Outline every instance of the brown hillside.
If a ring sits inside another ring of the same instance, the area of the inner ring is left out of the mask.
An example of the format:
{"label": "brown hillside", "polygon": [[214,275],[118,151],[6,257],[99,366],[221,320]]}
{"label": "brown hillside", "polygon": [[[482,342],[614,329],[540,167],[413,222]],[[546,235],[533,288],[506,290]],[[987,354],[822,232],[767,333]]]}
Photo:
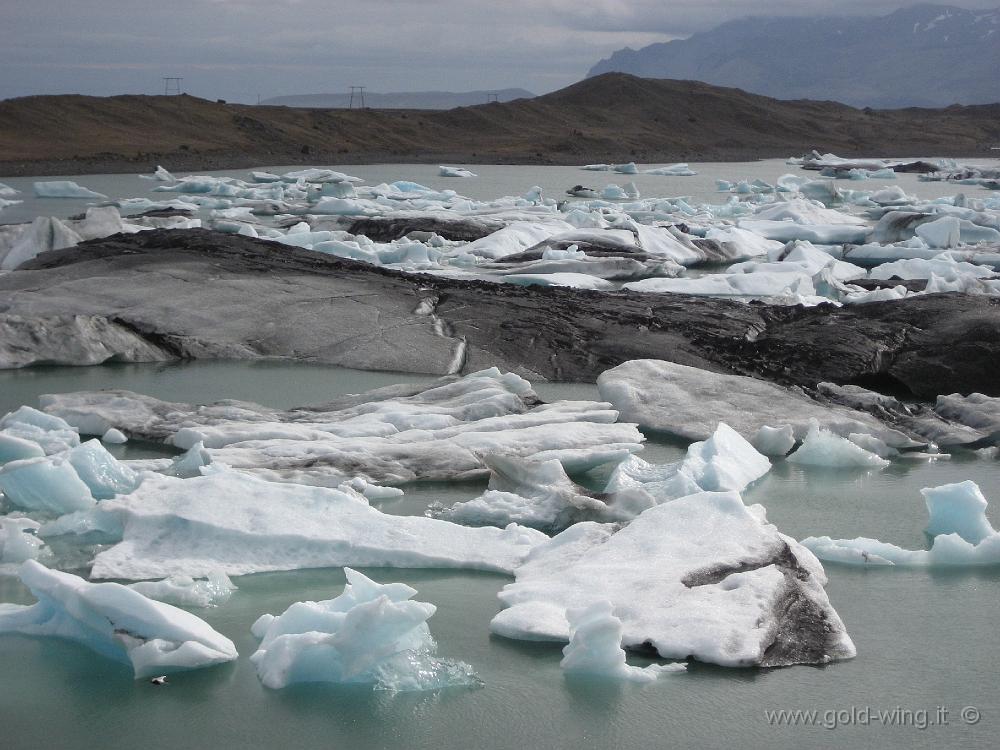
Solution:
{"label": "brown hillside", "polygon": [[443,161],[577,164],[586,161],[739,160],[797,154],[815,147],[845,155],[926,156],[972,156],[1000,143],[1000,105],[898,110],[859,110],[834,102],[784,101],[696,82],[646,79],[622,74],[605,74],[535,99],[441,111],[301,109],[216,103],[187,96],[122,96],[103,98],[71,95],[29,97],[0,101],[0,175],[145,170],[161,160],[176,169],[202,169],[286,163],[333,163]]}

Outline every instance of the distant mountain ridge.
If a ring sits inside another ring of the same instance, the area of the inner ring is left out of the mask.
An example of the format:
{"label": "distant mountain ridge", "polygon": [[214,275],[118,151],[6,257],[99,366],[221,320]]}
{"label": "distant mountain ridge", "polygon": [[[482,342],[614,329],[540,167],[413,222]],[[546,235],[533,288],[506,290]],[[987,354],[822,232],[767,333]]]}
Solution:
{"label": "distant mountain ridge", "polygon": [[588,77],[610,72],[623,72],[643,77],[698,80],[782,99],[833,100],[861,107],[947,106],[951,104],[980,104],[1000,102],[1000,10],[970,10],[944,5],[913,5],[881,17],[769,18],[755,17],[732,21],[686,39],[650,45],[639,50],[621,49],[591,67]]}
{"label": "distant mountain ridge", "polygon": [[[509,88],[498,90],[482,90],[463,92],[432,91],[381,93],[364,91],[364,102],[366,107],[378,109],[421,109],[444,110],[462,106],[472,106],[487,103],[493,100],[504,102],[525,98],[534,98],[534,94],[522,88]],[[348,108],[351,103],[350,93],[324,93],[322,94],[302,94],[274,97],[262,101],[261,105],[283,106],[307,108]],[[356,96],[354,106],[359,106],[359,100]]]}
{"label": "distant mountain ridge", "polygon": [[817,149],[847,156],[887,157],[950,156],[965,158],[992,155],[989,147],[1000,144],[1000,104],[953,107],[938,109],[862,110],[829,101],[784,101],[699,82],[641,78],[615,72],[587,79],[561,90],[531,99],[437,111],[382,109],[348,110],[229,104],[186,96],[36,96],[0,101],[0,176],[152,171],[159,163],[172,171],[248,168],[269,164],[337,165],[383,163],[485,164],[511,163],[579,165],[598,162],[671,163],[685,161],[742,161],[802,154]]}

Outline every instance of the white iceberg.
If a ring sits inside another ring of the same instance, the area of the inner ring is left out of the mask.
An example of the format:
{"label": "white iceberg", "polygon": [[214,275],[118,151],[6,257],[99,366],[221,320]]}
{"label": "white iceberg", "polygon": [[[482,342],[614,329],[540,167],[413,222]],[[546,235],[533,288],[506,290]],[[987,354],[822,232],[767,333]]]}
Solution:
{"label": "white iceberg", "polygon": [[424,386],[399,386],[350,397],[322,406],[281,411],[243,402],[225,402],[204,406],[170,403],[120,390],[43,396],[41,401],[49,412],[61,415],[84,432],[98,435],[113,426],[136,438],[169,442],[186,449],[203,442],[210,459],[271,479],[334,487],[357,477],[380,484],[396,484],[417,479],[466,479],[489,474],[481,456],[500,453],[540,460],[559,459],[570,472],[584,471],[640,449],[644,438],[634,425],[617,423],[618,414],[607,403],[574,401],[540,404],[529,383],[513,373],[502,374],[494,368],[455,379],[443,379]]}
{"label": "white iceberg", "polygon": [[623,528],[589,522],[577,524],[536,548],[515,572],[516,582],[507,585],[499,595],[505,607],[490,623],[493,633],[516,639],[568,641],[572,633],[567,611],[610,601],[623,626],[622,646],[630,649],[650,644],[665,658],[680,659],[692,658],[725,666],[778,666],[801,663],[822,663],[855,656],[854,646],[825,594],[823,569],[810,552],[764,521],[761,506],[746,507],[737,492],[696,494],[651,508]]}
{"label": "white iceberg", "polygon": [[929,550],[911,550],[871,538],[833,539],[829,536],[811,537],[802,540],[802,544],[810,549],[822,560],[855,565],[931,567],[1000,565],[1000,533],[994,530],[985,515],[987,503],[978,486],[973,481],[966,481],[922,490],[929,516],[927,533],[934,537]]}
{"label": "white iceberg", "polygon": [[789,462],[802,465],[818,467],[887,467],[890,462],[846,438],[823,429],[814,421],[801,445],[785,459]]}
{"label": "white iceberg", "polygon": [[34,561],[26,561],[21,568],[21,579],[39,601],[33,605],[0,605],[0,633],[14,633],[36,636],[51,636],[75,640],[102,655],[131,665],[137,679],[172,672],[201,668],[235,660],[238,655],[234,644],[199,618],[181,609],[151,600],[139,593],[117,583],[90,583],[74,575],[49,569]]}
{"label": "white iceberg", "polygon": [[614,615],[612,602],[601,601],[584,608],[567,610],[567,618],[570,628],[569,643],[563,649],[564,656],[560,664],[566,673],[596,676],[642,683],[655,681],[662,672],[686,672],[685,664],[651,665],[644,668],[631,666],[626,663],[626,653],[621,647],[623,628],[621,620]]}
{"label": "white iceberg", "polygon": [[650,464],[637,456],[631,456],[614,468],[604,490],[612,510],[618,518],[632,518],[647,508],[685,496],[705,491],[742,491],[770,470],[770,461],[727,424],[720,423],[709,439],[690,444],[684,460],[678,463],[659,465]]}
{"label": "white iceberg", "polygon": [[37,559],[45,543],[36,535],[41,525],[34,520],[24,517],[0,516],[0,571],[30,559]]}
{"label": "white iceberg", "polygon": [[180,575],[199,577],[221,571],[229,575],[318,567],[361,566],[442,568],[467,568],[508,573],[515,569],[533,547],[549,537],[537,531],[517,526],[471,528],[432,518],[388,515],[370,506],[364,496],[354,491],[270,482],[233,470],[217,469],[187,480],[147,472],[136,492],[102,502],[91,514],[106,526],[113,520],[122,528],[122,541],[95,556],[91,578],[152,579]]}
{"label": "white iceberg", "polygon": [[38,511],[60,515],[93,507],[96,502],[88,485],[81,480],[67,456],[32,458],[9,462],[0,469],[0,488],[14,506],[25,510]]}
{"label": "white iceberg", "polygon": [[33,186],[36,197],[43,198],[82,198],[107,199],[106,195],[91,190],[71,181],[36,181]]}
{"label": "white iceberg", "polygon": [[127,585],[132,589],[151,599],[176,605],[191,607],[208,607],[221,605],[228,601],[236,587],[223,571],[213,571],[202,580],[183,575],[176,575],[157,581],[141,581]]}
{"label": "white iceberg", "polygon": [[439,166],[439,176],[448,177],[472,178],[477,176],[476,174],[466,169],[459,167]]}
{"label": "white iceberg", "polygon": [[436,646],[426,622],[436,611],[435,605],[411,600],[417,590],[401,583],[380,584],[349,568],[344,568],[348,582],[339,596],[331,600],[295,602],[281,616],[263,615],[253,625],[252,632],[261,642],[258,649],[251,657],[262,683],[269,688],[279,689],[295,683],[322,682],[371,684],[377,689],[396,691],[421,691],[460,686],[469,687],[482,685],[470,666],[461,662],[440,659],[435,655]]}
{"label": "white iceberg", "polygon": [[889,427],[865,412],[844,407],[820,404],[793,390],[749,377],[721,374],[661,360],[632,360],[600,374],[597,381],[601,397],[608,400],[620,412],[620,419],[691,440],[707,440],[722,421],[748,440],[753,440],[762,426],[777,428],[791,426],[796,440],[804,439],[814,418],[823,427],[843,437],[853,433],[871,434],[895,448],[913,448],[923,446],[902,433]]}
{"label": "white iceberg", "polygon": [[570,480],[559,460],[537,461],[502,455],[488,455],[482,459],[491,471],[488,491],[473,500],[457,503],[449,509],[437,511],[435,516],[466,525],[488,525],[504,527],[512,522],[542,530],[560,530],[583,518],[600,517],[606,510],[605,503],[593,497],[583,488]]}

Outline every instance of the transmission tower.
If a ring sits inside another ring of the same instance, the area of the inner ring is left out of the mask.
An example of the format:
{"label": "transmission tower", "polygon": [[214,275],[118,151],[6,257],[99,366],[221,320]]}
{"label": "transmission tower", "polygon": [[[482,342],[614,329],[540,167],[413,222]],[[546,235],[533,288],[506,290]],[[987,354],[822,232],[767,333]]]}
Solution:
{"label": "transmission tower", "polygon": [[494,93],[489,93],[488,96],[487,103],[499,103],[499,99],[498,94]]}
{"label": "transmission tower", "polygon": [[184,79],[181,77],[164,77],[164,95],[179,95],[181,92],[181,83]]}
{"label": "transmission tower", "polygon": [[349,86],[350,94],[349,109],[354,109],[356,100],[358,102],[358,106],[361,110],[365,108],[365,101],[364,96],[365,86]]}

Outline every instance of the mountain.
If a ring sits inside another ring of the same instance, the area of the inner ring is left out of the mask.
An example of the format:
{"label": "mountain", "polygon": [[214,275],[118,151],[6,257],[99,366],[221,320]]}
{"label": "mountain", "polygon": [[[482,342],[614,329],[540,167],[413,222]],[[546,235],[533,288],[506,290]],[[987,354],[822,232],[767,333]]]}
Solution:
{"label": "mountain", "polygon": [[927,109],[862,110],[826,101],[784,101],[693,81],[655,80],[614,73],[594,77],[541,97],[443,110],[313,109],[227,104],[185,96],[38,96],[0,101],[0,175],[151,171],[158,163],[177,171],[251,167],[270,164],[435,163],[517,163],[578,165],[594,162],[736,161],[801,154],[815,148],[848,156],[988,156],[990,146],[1000,145],[1000,104]]}
{"label": "mountain", "polygon": [[636,50],[626,48],[597,63],[587,74],[593,76],[613,71],[654,78],[693,79],[784,99],[814,99],[839,101],[861,107],[941,106],[1000,102],[1000,9],[976,11],[941,5],[915,5],[882,17],[750,18],[728,22],[687,39],[655,44]]}
{"label": "mountain", "polygon": [[[522,98],[532,99],[535,95],[526,90],[518,88],[510,88],[500,90],[457,92],[433,91],[382,93],[364,91],[365,107],[379,109],[420,109],[443,110],[463,106],[472,106],[492,101],[507,102]],[[261,101],[262,105],[283,106],[305,108],[334,108],[347,109],[351,104],[351,94],[327,94],[303,94],[274,97]],[[355,106],[359,104],[356,97]]]}

